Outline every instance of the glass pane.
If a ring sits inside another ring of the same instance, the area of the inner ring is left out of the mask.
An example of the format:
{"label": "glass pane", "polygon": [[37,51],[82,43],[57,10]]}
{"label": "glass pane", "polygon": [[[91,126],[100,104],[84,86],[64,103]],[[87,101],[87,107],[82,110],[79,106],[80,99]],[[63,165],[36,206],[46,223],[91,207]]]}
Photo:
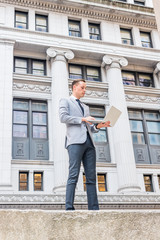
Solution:
{"label": "glass pane", "polygon": [[27,29],[27,25],[25,24],[16,22],[16,23],[15,27],[23,29]]}
{"label": "glass pane", "polygon": [[83,181],[84,191],[86,191],[86,178],[84,174],[83,175]]}
{"label": "glass pane", "polygon": [[144,134],[138,133],[132,133],[132,138],[133,144],[145,144]]}
{"label": "glass pane", "polygon": [[28,189],[28,184],[26,183],[21,182],[20,185],[20,186],[19,190],[22,191],[27,191]]}
{"label": "glass pane", "polygon": [[125,29],[127,30],[122,29],[120,30],[121,34],[121,37],[126,39],[130,39],[131,38],[131,34],[130,30]]}
{"label": "glass pane", "polygon": [[33,65],[33,69],[41,70],[44,71],[44,63],[39,61],[33,61],[32,65],[33,63],[32,67]]}
{"label": "glass pane", "polygon": [[[105,110],[102,108],[91,107],[89,108],[90,110],[90,115],[94,117],[95,117],[98,119],[101,119],[99,120],[103,119],[104,115],[105,117]],[[98,117],[100,118],[98,118],[96,117]]]}
{"label": "glass pane", "polygon": [[19,111],[14,111],[14,114],[13,119],[14,123],[18,123],[21,124],[19,123],[26,124],[28,123],[28,116],[27,112]]}
{"label": "glass pane", "polygon": [[98,174],[97,178],[98,176],[98,190],[100,191],[104,191],[102,192],[106,191],[106,184],[105,179],[105,175],[100,175]]}
{"label": "glass pane", "polygon": [[20,173],[20,182],[27,182],[27,173]]}
{"label": "glass pane", "polygon": [[80,26],[78,22],[69,22],[69,30],[79,31],[80,30]]}
{"label": "glass pane", "polygon": [[126,85],[135,85],[135,78],[134,73],[124,72],[122,72],[123,84]]}
{"label": "glass pane", "polygon": [[107,142],[106,131],[104,130],[99,130],[99,132],[97,133],[93,133],[93,138],[95,142]]}
{"label": "glass pane", "polygon": [[15,67],[21,68],[25,68],[26,70],[27,66],[27,60],[25,59],[15,59]]}
{"label": "glass pane", "polygon": [[34,112],[33,115],[33,124],[40,125],[46,125],[47,123],[47,114],[45,113],[40,113]]}
{"label": "glass pane", "polygon": [[32,102],[32,110],[39,111],[47,111],[47,103],[43,102]]}
{"label": "glass pane", "polygon": [[96,35],[90,34],[90,39],[99,40],[100,40],[100,36],[98,35]]}
{"label": "glass pane", "polygon": [[42,182],[42,174],[40,173],[35,173],[34,175],[34,179],[35,183],[38,182]]}
{"label": "glass pane", "polygon": [[46,32],[47,32],[47,28],[48,27],[44,26],[45,27],[37,25],[36,28],[37,31]]}
{"label": "glass pane", "polygon": [[94,68],[87,67],[87,75],[94,76],[99,76],[99,72],[98,69]]}
{"label": "glass pane", "polygon": [[131,131],[143,132],[143,128],[142,121],[130,120],[130,125]]}
{"label": "glass pane", "polygon": [[152,192],[152,187],[151,176],[144,176],[145,190],[148,192]]}
{"label": "glass pane", "polygon": [[155,133],[160,133],[160,122],[147,122],[148,132]]}
{"label": "glass pane", "polygon": [[27,21],[27,13],[17,12],[16,13],[16,22],[26,23]]}
{"label": "glass pane", "polygon": [[36,16],[36,25],[38,25],[46,27],[47,25],[47,17],[45,16]]}
{"label": "glass pane", "polygon": [[149,119],[154,120],[152,119],[156,120],[160,120],[160,114],[157,112],[158,113],[154,112],[145,112],[144,114],[146,119]]}
{"label": "glass pane", "polygon": [[19,100],[14,100],[13,105],[14,108],[25,110],[28,110],[28,102]]}
{"label": "glass pane", "polygon": [[47,137],[47,127],[39,126],[33,126],[33,138],[35,138],[46,139]]}
{"label": "glass pane", "polygon": [[150,42],[150,33],[142,33],[141,31],[140,35],[141,37],[141,41],[146,42]]}
{"label": "glass pane", "polygon": [[27,74],[27,69],[19,68],[15,68],[15,73],[26,74]]}
{"label": "glass pane", "polygon": [[150,75],[143,74],[139,74],[139,82],[140,86],[151,87],[152,85],[152,79]]}
{"label": "glass pane", "polygon": [[149,140],[151,145],[160,145],[160,135],[156,134],[149,134]]}
{"label": "glass pane", "polygon": [[44,76],[44,71],[38,70],[33,70],[32,73],[34,75]]}
{"label": "glass pane", "polygon": [[27,138],[27,126],[25,125],[13,125],[13,137],[16,137]]}
{"label": "glass pane", "polygon": [[142,114],[141,111],[135,110],[129,110],[128,113],[129,114],[129,118],[142,118]]}
{"label": "glass pane", "polygon": [[69,72],[72,73],[80,75],[82,75],[82,70],[80,66],[70,66],[69,68]]}
{"label": "glass pane", "polygon": [[42,183],[35,183],[34,186],[34,190],[37,191],[42,191]]}
{"label": "glass pane", "polygon": [[99,35],[100,31],[99,30],[99,26],[97,26],[89,25],[89,31],[90,33]]}

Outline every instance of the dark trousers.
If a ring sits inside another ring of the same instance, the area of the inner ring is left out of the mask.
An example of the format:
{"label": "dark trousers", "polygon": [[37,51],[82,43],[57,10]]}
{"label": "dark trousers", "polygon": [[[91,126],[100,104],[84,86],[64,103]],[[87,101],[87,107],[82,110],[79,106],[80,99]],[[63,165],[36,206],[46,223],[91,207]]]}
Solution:
{"label": "dark trousers", "polygon": [[92,143],[88,134],[87,135],[87,139],[85,143],[83,144],[73,144],[69,146],[68,145],[69,163],[69,173],[66,190],[66,210],[74,210],[74,208],[73,203],[74,205],[75,190],[79,175],[81,163],[82,160],[83,164],[86,178],[87,200],[88,198],[88,210],[99,210],[96,187],[96,154],[95,149]]}

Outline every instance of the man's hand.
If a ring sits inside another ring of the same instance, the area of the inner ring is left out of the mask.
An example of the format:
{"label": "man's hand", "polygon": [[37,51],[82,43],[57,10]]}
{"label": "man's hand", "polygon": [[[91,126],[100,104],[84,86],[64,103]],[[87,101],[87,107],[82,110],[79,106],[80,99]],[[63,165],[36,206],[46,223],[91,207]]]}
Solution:
{"label": "man's hand", "polygon": [[104,123],[100,123],[95,127],[98,129],[105,127],[112,127],[110,125],[110,121],[108,121]]}
{"label": "man's hand", "polygon": [[95,118],[90,116],[86,117],[81,119],[83,120],[81,121],[91,124],[89,125],[94,124],[89,121],[91,120],[95,120]]}

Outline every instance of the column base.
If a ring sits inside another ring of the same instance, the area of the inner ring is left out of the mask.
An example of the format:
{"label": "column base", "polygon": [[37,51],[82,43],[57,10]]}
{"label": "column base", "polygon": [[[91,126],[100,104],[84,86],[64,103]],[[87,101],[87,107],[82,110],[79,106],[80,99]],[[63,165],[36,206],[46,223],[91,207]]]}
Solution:
{"label": "column base", "polygon": [[135,193],[139,192],[140,193],[141,192],[141,188],[139,186],[135,185],[136,186],[132,185],[123,185],[125,186],[121,186],[120,189],[119,187],[117,192],[120,193],[127,193],[125,194],[130,193]]}
{"label": "column base", "polygon": [[66,191],[66,185],[60,185],[62,186],[57,186],[53,188],[53,192],[56,193],[65,193]]}

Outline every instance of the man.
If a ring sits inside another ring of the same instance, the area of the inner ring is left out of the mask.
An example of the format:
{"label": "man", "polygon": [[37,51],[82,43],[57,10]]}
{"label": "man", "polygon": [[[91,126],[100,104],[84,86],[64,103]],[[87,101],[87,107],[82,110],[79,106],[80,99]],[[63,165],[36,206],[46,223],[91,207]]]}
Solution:
{"label": "man", "polygon": [[88,210],[98,210],[99,208],[96,189],[96,155],[95,148],[91,132],[98,132],[98,129],[104,127],[109,127],[110,122],[109,121],[103,124],[101,123],[96,126],[96,125],[91,124],[90,120],[95,120],[89,113],[89,107],[84,104],[80,102],[80,98],[84,97],[86,90],[86,82],[82,79],[74,80],[72,84],[72,96],[68,99],[61,99],[60,102],[59,115],[60,113],[60,121],[66,124],[67,131],[65,144],[68,151],[69,157],[69,173],[66,190],[66,210],[74,210],[74,202],[75,190],[79,175],[80,168],[82,160],[84,168],[86,179],[86,184],[88,204]]}

